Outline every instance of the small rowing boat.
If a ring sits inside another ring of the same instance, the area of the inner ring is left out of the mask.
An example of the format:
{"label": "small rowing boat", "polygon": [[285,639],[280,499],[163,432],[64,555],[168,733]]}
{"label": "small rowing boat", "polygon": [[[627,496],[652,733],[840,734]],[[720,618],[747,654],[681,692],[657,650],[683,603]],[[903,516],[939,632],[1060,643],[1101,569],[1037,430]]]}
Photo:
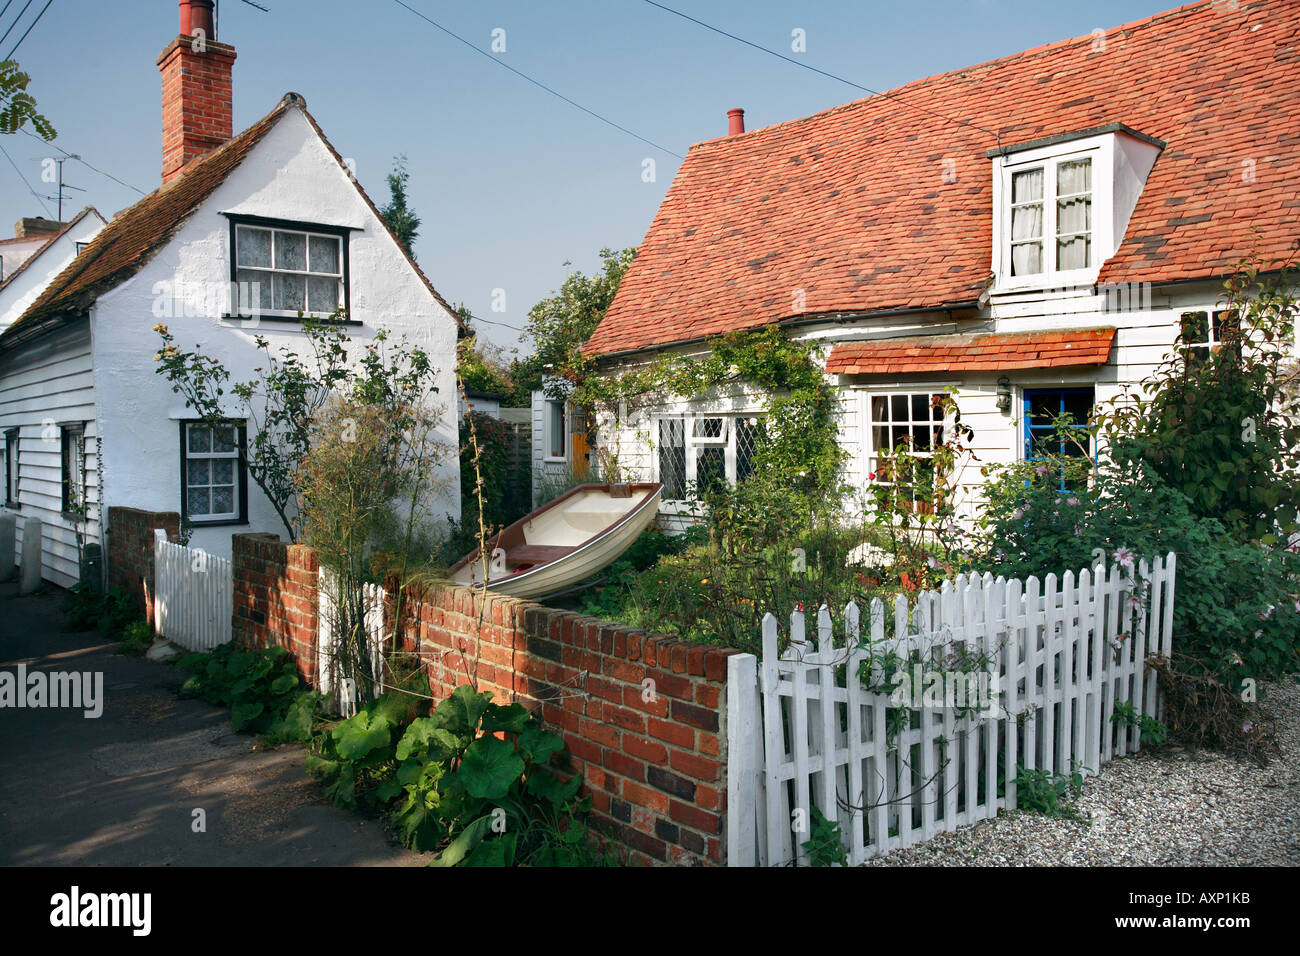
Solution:
{"label": "small rowing boat", "polygon": [[[661,483],[589,483],[578,486],[513,523],[491,539],[488,546],[487,587],[496,592],[520,598],[533,598],[554,594],[590,578],[616,561],[655,520],[662,494]],[[478,548],[452,565],[448,576],[457,584],[476,587],[483,585],[483,562]]]}

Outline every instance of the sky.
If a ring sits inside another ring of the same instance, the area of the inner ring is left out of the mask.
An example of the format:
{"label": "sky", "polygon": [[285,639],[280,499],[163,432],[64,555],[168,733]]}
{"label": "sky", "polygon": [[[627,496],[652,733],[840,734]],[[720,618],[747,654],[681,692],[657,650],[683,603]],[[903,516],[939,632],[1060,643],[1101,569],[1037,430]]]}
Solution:
{"label": "sky", "polygon": [[[378,206],[388,201],[386,178],[398,153],[407,156],[410,205],[423,220],[413,251],[425,272],[447,301],[469,305],[484,338],[507,349],[516,348],[530,308],[560,285],[571,270],[595,271],[601,249],[639,245],[690,144],[726,134],[728,108],[743,107],[747,130],[794,119],[865,96],[849,85],[795,66],[639,0],[402,0],[405,4],[474,45],[478,53],[391,0],[257,0],[269,13],[237,0],[219,0],[219,40],[235,46],[234,123],[237,132],[261,118],[287,91],[297,91]],[[65,196],[65,220],[88,203],[109,217],[159,185],[161,171],[160,84],[155,59],[179,29],[176,0],[34,0],[15,0],[0,15],[0,55],[5,55],[45,9],[14,55],[32,79],[29,90],[59,133],[54,143],[107,175],[72,160],[64,164]],[[1006,0],[914,0],[910,2],[731,0],[662,0],[663,5],[828,73],[881,92],[927,76],[1136,20],[1175,6],[1173,0],[1093,0],[1088,4],[1029,3]],[[29,184],[0,156],[0,229],[26,215],[54,216],[53,185],[41,181],[42,158],[60,153],[21,132],[0,141]],[[630,132],[620,131],[502,67],[508,65]]]}

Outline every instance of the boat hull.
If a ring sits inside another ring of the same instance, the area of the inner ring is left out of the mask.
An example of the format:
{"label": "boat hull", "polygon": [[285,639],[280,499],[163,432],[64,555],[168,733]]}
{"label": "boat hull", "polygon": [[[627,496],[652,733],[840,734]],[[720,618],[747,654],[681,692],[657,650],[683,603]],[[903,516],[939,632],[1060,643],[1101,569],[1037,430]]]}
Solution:
{"label": "boat hull", "polygon": [[[655,520],[662,494],[661,484],[631,485],[632,493],[627,499],[613,496],[608,485],[586,485],[537,510],[499,535],[523,542],[520,551],[550,548],[572,548],[563,556],[522,569],[502,569],[495,574],[489,571],[488,590],[521,599],[543,597],[572,587],[592,577],[615,562]],[[477,587],[482,577],[481,564],[476,551],[453,566],[450,575],[455,584]],[[508,546],[502,549],[507,555],[518,552]],[[579,499],[564,504],[565,500],[576,493]]]}

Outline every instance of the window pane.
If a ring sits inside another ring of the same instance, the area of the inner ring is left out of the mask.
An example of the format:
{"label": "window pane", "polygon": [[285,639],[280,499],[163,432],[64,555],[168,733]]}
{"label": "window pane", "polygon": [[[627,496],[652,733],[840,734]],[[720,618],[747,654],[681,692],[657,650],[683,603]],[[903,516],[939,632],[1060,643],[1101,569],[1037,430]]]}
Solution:
{"label": "window pane", "polygon": [[725,420],[721,418],[696,418],[693,424],[693,437],[702,438],[725,438]]}
{"label": "window pane", "polygon": [[296,275],[286,275],[276,273],[273,278],[274,301],[273,308],[280,310],[294,311],[305,310],[306,304],[306,281],[304,276]]}
{"label": "window pane", "polygon": [[563,402],[548,402],[549,426],[547,438],[548,444],[548,454],[552,457],[564,457],[566,449],[566,435],[565,406]]}
{"label": "window pane", "polygon": [[1014,173],[1012,177],[1012,203],[1018,203],[1030,202],[1043,199],[1043,168],[1037,168]]}
{"label": "window pane", "polygon": [[211,514],[234,514],[234,486],[214,487],[211,492]]}
{"label": "window pane", "polygon": [[205,488],[190,488],[187,493],[187,510],[190,515],[203,516],[211,513],[209,491]]}
{"label": "window pane", "polygon": [[1087,268],[1090,263],[1090,254],[1091,244],[1089,235],[1058,239],[1057,260],[1057,269],[1063,270]]}
{"label": "window pane", "polygon": [[680,500],[685,497],[686,469],[684,440],[685,436],[684,421],[679,419],[664,419],[659,421],[659,435],[658,452],[660,481],[664,485],[663,496],[664,500]]}
{"label": "window pane", "polygon": [[310,271],[317,273],[339,274],[339,240],[331,237],[309,236]]}
{"label": "window pane", "polygon": [[752,472],[752,458],[761,434],[762,424],[758,418],[742,418],[736,420],[735,427],[736,455],[736,479],[738,483],[746,479]]}
{"label": "window pane", "polygon": [[871,398],[871,421],[878,422],[886,421],[888,417],[888,397],[881,395],[873,395]]}
{"label": "window pane", "polygon": [[240,298],[237,308],[239,314],[247,315],[262,308],[265,303],[269,308],[271,285],[271,273],[245,269],[239,269],[236,274],[236,280],[238,284],[237,292]]}
{"label": "window pane", "polygon": [[1042,272],[1042,244],[1032,242],[1014,245],[1012,249],[1012,274],[1017,276],[1037,274]]}
{"label": "window pane", "polygon": [[306,238],[305,234],[281,232],[277,231],[275,237],[275,268],[306,271]]}
{"label": "window pane", "polygon": [[1091,158],[1060,163],[1057,167],[1057,196],[1071,195],[1091,192]]}
{"label": "window pane", "polygon": [[912,421],[924,421],[930,420],[930,397],[928,394],[920,393],[911,396],[912,412]]}
{"label": "window pane", "polygon": [[891,421],[907,421],[908,417],[908,399],[906,395],[895,395],[891,397]]}
{"label": "window pane", "polygon": [[1189,312],[1181,314],[1182,336],[1185,343],[1192,344],[1209,343],[1209,322],[1206,312]]}
{"label": "window pane", "polygon": [[211,451],[211,430],[207,427],[191,425],[187,426],[188,450],[192,453],[206,453]]}
{"label": "window pane", "polygon": [[703,494],[726,483],[725,466],[725,449],[717,446],[709,446],[698,449],[696,471],[699,494]]}
{"label": "window pane", "polygon": [[272,265],[271,252],[271,234],[270,230],[238,226],[236,233],[236,245],[237,265],[247,267],[257,267],[268,268]]}
{"label": "window pane", "polygon": [[1091,394],[1087,393],[1067,393],[1064,397],[1064,411],[1069,414],[1074,423],[1078,425],[1087,425],[1093,402]]}
{"label": "window pane", "polygon": [[235,451],[236,434],[234,426],[223,426],[213,430],[212,436],[213,444],[212,451],[219,453],[230,453]]}
{"label": "window pane", "polygon": [[210,482],[210,471],[211,459],[192,459],[187,462],[187,484],[192,487],[197,486],[207,486]]}
{"label": "window pane", "polygon": [[309,311],[320,313],[332,313],[339,307],[339,281],[335,278],[324,278],[310,277],[307,281],[309,300]]}
{"label": "window pane", "polygon": [[212,484],[233,485],[234,475],[234,459],[217,459],[211,461]]}
{"label": "window pane", "polygon": [[922,424],[914,425],[912,429],[912,448],[917,451],[931,451],[931,424]]}
{"label": "window pane", "polygon": [[1041,204],[1012,208],[1012,228],[1011,237],[1013,241],[1036,239],[1042,237],[1043,209]]}

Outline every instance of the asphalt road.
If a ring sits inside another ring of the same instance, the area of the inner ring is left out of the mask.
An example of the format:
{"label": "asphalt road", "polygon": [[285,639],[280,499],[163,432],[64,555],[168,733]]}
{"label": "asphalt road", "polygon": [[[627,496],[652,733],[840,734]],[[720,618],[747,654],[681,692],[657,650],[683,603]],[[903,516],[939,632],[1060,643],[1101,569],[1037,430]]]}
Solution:
{"label": "asphalt road", "polygon": [[88,719],[82,709],[0,707],[0,865],[178,866],[345,865],[418,865],[425,861],[389,841],[380,822],[329,807],[304,769],[304,750],[294,746],[258,753],[253,738],[233,733],[226,710],[175,697],[181,674],[169,665],[116,653],[116,645],[95,632],[66,632],[59,608],[63,592],[54,588],[30,597],[18,597],[16,583],[0,584],[0,671],[17,675],[20,663],[30,671],[102,673],[103,713]]}

